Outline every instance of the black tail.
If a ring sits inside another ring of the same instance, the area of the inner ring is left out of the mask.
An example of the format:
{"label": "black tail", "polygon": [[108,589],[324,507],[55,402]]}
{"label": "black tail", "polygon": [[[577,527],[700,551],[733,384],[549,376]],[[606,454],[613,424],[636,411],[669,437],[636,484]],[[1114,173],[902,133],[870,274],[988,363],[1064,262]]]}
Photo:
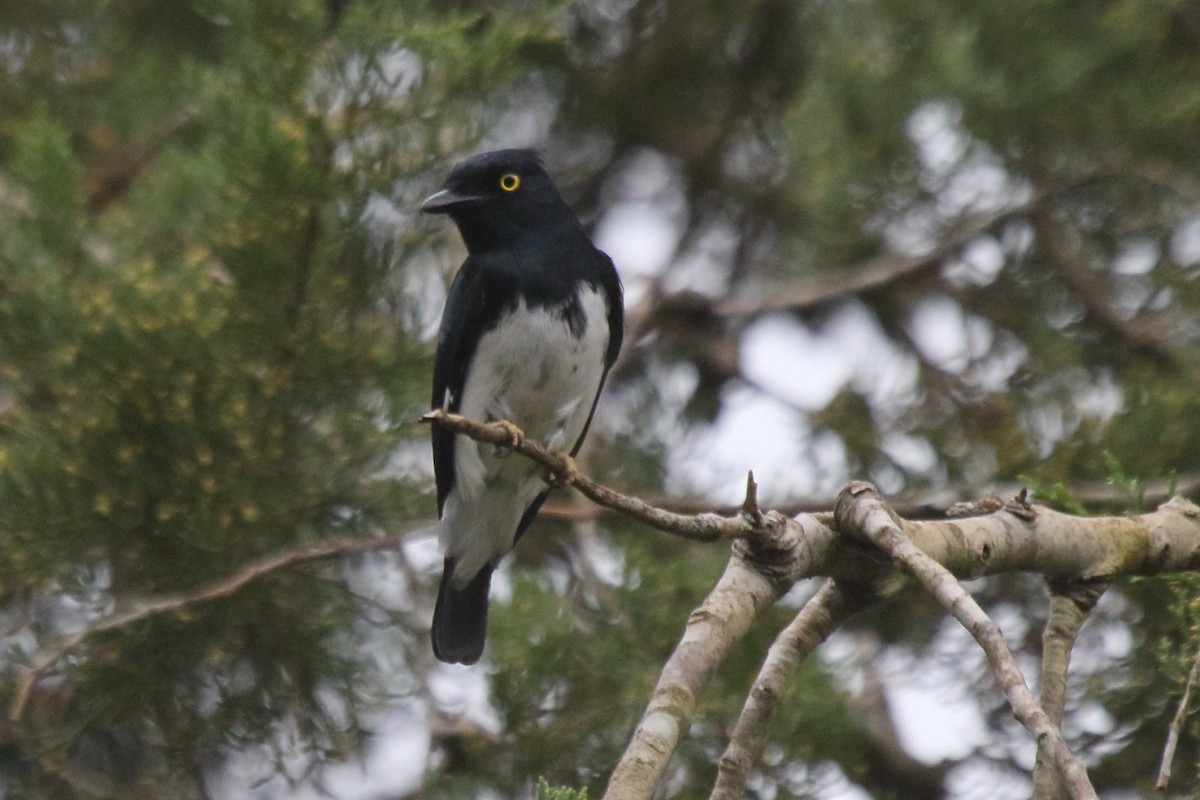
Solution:
{"label": "black tail", "polygon": [[443,662],[471,665],[478,661],[484,648],[487,627],[488,595],[493,566],[487,563],[463,589],[454,589],[451,585],[455,563],[454,559],[447,558],[444,563],[444,570],[434,611],[431,634],[432,645],[435,656]]}

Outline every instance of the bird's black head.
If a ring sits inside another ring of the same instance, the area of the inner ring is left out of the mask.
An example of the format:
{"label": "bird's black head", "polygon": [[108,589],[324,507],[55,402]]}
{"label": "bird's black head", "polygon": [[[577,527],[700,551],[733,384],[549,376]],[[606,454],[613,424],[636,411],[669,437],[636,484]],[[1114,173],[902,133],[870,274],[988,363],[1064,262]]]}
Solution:
{"label": "bird's black head", "polygon": [[523,149],[506,149],[474,155],[456,165],[447,176],[442,189],[425,200],[421,207],[422,212],[447,214],[455,221],[469,250],[475,252],[508,244],[531,230],[545,229],[567,222],[575,222],[575,218],[544,169],[541,159],[535,151]]}

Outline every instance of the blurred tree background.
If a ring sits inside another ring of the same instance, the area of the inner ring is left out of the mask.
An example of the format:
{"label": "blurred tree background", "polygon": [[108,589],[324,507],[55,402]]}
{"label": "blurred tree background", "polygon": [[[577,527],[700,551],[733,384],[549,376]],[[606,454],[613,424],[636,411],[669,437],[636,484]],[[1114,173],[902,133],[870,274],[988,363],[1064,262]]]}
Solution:
{"label": "blurred tree background", "polygon": [[[413,534],[406,546],[276,569],[236,592],[90,638],[36,685],[19,719],[0,722],[0,797],[125,798],[529,797],[537,779],[600,790],[685,619],[721,571],[728,550],[655,535],[557,495],[500,577],[486,665],[471,671],[434,665],[426,637],[437,562],[426,433],[413,424],[428,400],[433,334],[461,246],[450,226],[414,213],[456,159],[491,146],[538,145],[568,198],[621,268],[628,289],[628,341],[583,460],[599,480],[638,495],[713,508],[740,496],[746,469],[755,469],[767,505],[829,495],[848,477],[872,479],[886,492],[975,498],[1020,479],[1097,509],[1141,509],[1163,480],[1198,493],[1200,372],[1200,4],[1193,0],[792,2],[788,0],[599,0],[590,3],[381,0],[38,0],[0,5],[0,698],[11,703],[21,671],[48,644],[137,599],[193,590],[266,553],[332,538]],[[919,595],[863,618],[799,673],[750,790],[755,797],[995,797],[1027,797],[1032,752],[964,634]],[[1149,786],[1192,646],[1194,580],[1123,582],[1104,599],[1076,649],[1068,729],[1105,797],[1129,797]],[[715,678],[661,793],[702,797],[760,656],[795,605],[785,601]],[[1046,594],[1040,580],[1011,575],[973,587],[1017,647],[1035,656]],[[957,716],[900,719],[914,699],[958,709]],[[1182,761],[1196,762],[1196,730],[1187,731]],[[1181,791],[1196,786],[1195,769],[1176,768]]]}

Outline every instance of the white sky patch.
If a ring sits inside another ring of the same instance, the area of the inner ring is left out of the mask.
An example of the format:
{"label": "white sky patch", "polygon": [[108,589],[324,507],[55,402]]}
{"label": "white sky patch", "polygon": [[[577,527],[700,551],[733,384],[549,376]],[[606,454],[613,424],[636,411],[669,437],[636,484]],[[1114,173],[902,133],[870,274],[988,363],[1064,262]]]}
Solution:
{"label": "white sky patch", "polygon": [[1193,266],[1200,262],[1200,217],[1183,223],[1176,228],[1170,239],[1170,250],[1172,259],[1178,264],[1185,267]]}
{"label": "white sky patch", "polygon": [[1124,393],[1114,380],[1109,369],[1101,369],[1094,376],[1094,380],[1077,393],[1075,400],[1075,408],[1082,416],[1108,419],[1116,415],[1124,406]]}
{"label": "white sky patch", "polygon": [[1028,353],[1024,343],[1009,331],[1002,330],[998,331],[994,330],[989,322],[978,318],[979,323],[987,327],[988,335],[988,349],[979,352],[980,357],[973,366],[971,373],[971,382],[980,388],[992,392],[1003,392],[1009,388],[1009,381],[1021,365],[1025,363]]}
{"label": "white sky patch", "polygon": [[935,175],[945,175],[954,169],[966,155],[969,142],[960,132],[961,120],[961,111],[956,105],[945,102],[929,102],[917,108],[909,118],[907,126],[908,135],[915,145],[924,169]]}
{"label": "white sky patch", "polygon": [[428,675],[427,684],[430,694],[440,709],[452,714],[462,714],[488,731],[499,732],[502,726],[488,698],[488,687],[485,671],[476,667],[438,663]]}
{"label": "white sky patch", "polygon": [[994,341],[995,331],[990,321],[976,315],[964,315],[963,330],[966,354],[974,360],[991,351]]}
{"label": "white sky patch", "polygon": [[823,409],[852,378],[852,367],[842,346],[834,337],[816,335],[793,318],[781,315],[771,315],[752,323],[741,337],[740,366],[747,378],[768,391],[806,410],[815,411]]}
{"label": "white sky patch", "polygon": [[751,324],[743,334],[740,354],[741,368],[748,378],[766,391],[806,411],[819,411],[849,384],[866,395],[873,409],[882,410],[889,415],[897,414],[907,406],[916,393],[918,372],[916,360],[899,350],[888,338],[869,309],[859,303],[846,303],[831,314],[817,332],[786,314],[767,316]]}
{"label": "white sky patch", "polygon": [[587,559],[592,573],[603,582],[611,586],[620,586],[624,580],[627,572],[626,558],[624,550],[618,547],[614,547],[611,541],[604,536],[595,536],[583,554]]}
{"label": "white sky patch", "polygon": [[996,212],[1012,201],[1013,190],[1009,174],[989,157],[978,157],[950,178],[937,200],[937,209],[944,216],[957,215],[968,209],[978,212]]}
{"label": "white sky patch", "polygon": [[419,571],[431,571],[442,563],[443,557],[435,533],[435,529],[432,525],[424,535],[408,536],[402,546],[405,557],[413,568]]}
{"label": "white sky patch", "polygon": [[944,278],[953,285],[962,286],[987,286],[994,282],[1005,262],[1005,252],[999,241],[993,236],[981,236],[974,239],[964,247],[959,257],[948,259],[941,271]]}
{"label": "white sky patch", "polygon": [[1115,721],[1104,706],[1097,702],[1088,701],[1081,704],[1074,709],[1070,715],[1070,720],[1074,727],[1088,734],[1098,736],[1110,733],[1115,729]]}
{"label": "white sky patch", "polygon": [[[383,712],[368,716],[362,722],[372,735],[360,759],[322,766],[313,774],[293,784],[273,767],[272,758],[266,746],[248,747],[233,753],[222,769],[211,771],[206,777],[208,794],[228,800],[322,800],[331,796],[344,800],[375,800],[383,797],[406,796],[421,785],[430,751],[430,733],[423,704],[412,699],[400,699]],[[307,772],[307,759],[300,754],[289,755],[289,734],[283,731],[277,735],[284,750],[285,770],[295,778]]]}
{"label": "white sky patch", "polygon": [[[401,317],[407,328],[422,340],[432,340],[437,333],[448,288],[445,270],[447,259],[441,254],[420,250],[406,261],[403,269],[391,269],[387,281],[387,292],[402,301]],[[398,200],[374,192],[368,199],[359,219],[368,229],[371,241],[378,257],[385,257],[387,245],[398,245],[397,250],[403,249],[403,232],[417,226],[429,224],[429,220],[421,220],[417,210],[404,208]]]}
{"label": "white sky patch", "polygon": [[637,303],[648,280],[659,277],[675,257],[683,233],[686,211],[686,202],[678,166],[674,161],[651,149],[644,149],[630,157],[624,167],[604,188],[608,210],[593,229],[593,242],[612,258],[625,283],[627,307]]}
{"label": "white sky patch", "polygon": [[480,151],[513,147],[535,146],[548,140],[550,129],[558,112],[560,92],[548,79],[538,73],[524,81],[501,102],[508,110],[497,120],[476,148]]}
{"label": "white sky patch", "polygon": [[[1016,774],[1000,765],[983,762],[969,762],[950,771],[946,781],[948,797],[954,800],[1028,800],[1032,792],[1032,783],[1028,776]],[[1104,800],[1118,800],[1105,792]]]}
{"label": "white sky patch", "polygon": [[[901,742],[908,753],[926,763],[936,763],[944,759],[958,759],[966,756],[977,746],[987,742],[991,738],[973,700],[965,695],[964,677],[935,664],[928,666],[930,681],[911,686],[902,680],[887,681],[889,702]],[[964,692],[947,691],[947,687],[958,684]]]}
{"label": "white sky patch", "polygon": [[396,713],[380,715],[371,722],[372,736],[360,762],[345,762],[323,769],[322,776],[326,792],[309,785],[289,795],[294,800],[322,800],[331,796],[344,800],[375,800],[379,798],[406,796],[420,786],[431,745],[427,722],[417,703],[409,703],[412,707]]}
{"label": "white sky patch", "polygon": [[381,84],[395,96],[404,96],[419,82],[422,71],[422,61],[413,51],[398,46],[380,56],[376,61],[376,73]]}
{"label": "white sky patch", "polygon": [[673,365],[663,365],[653,371],[654,382],[659,402],[664,412],[652,420],[652,428],[656,437],[664,441],[673,441],[679,438],[683,426],[680,419],[688,402],[694,393],[699,383],[699,373],[691,363],[681,362]]}
{"label": "white sky patch", "polygon": [[[975,667],[969,660],[955,659],[952,654],[963,652],[961,643],[947,641],[947,627],[942,627],[928,656],[917,658],[897,650],[865,651],[853,633],[835,632],[821,649],[822,658],[833,665],[850,692],[861,692],[863,676],[861,666],[867,658],[884,684],[893,721],[902,744],[912,756],[927,763],[935,763],[948,758],[961,758],[991,738],[972,696],[968,677]],[[976,649],[972,655],[982,661],[982,653]]]}
{"label": "white sky patch", "polygon": [[1029,196],[1031,190],[1012,177],[986,145],[971,138],[963,126],[961,108],[953,102],[931,101],[919,107],[910,115],[907,130],[922,166],[920,182],[934,197],[932,201],[899,217],[882,220],[887,239],[894,249],[910,255],[926,254],[944,233],[948,225],[966,213],[993,213]]}
{"label": "white sky patch", "polygon": [[856,785],[850,784],[848,781],[844,784],[819,795],[822,800],[873,800],[870,794]]}
{"label": "white sky patch", "polygon": [[815,482],[811,462],[807,456],[810,440],[808,426],[788,407],[751,389],[741,388],[729,391],[724,398],[722,410],[715,424],[688,437],[678,450],[679,457],[671,460],[667,481],[668,491],[681,494],[701,493],[711,498],[714,504],[739,502],[744,498],[746,472],[753,470],[760,487],[760,497],[766,500],[813,492]]}
{"label": "white sky patch", "polygon": [[433,476],[433,467],[430,455],[430,447],[428,441],[418,440],[410,440],[401,443],[392,452],[385,467],[380,472],[381,477],[409,480],[430,480]]}
{"label": "white sky patch", "polygon": [[[901,651],[889,649],[882,653],[880,671],[886,686],[889,704],[901,743],[911,755],[929,764],[945,759],[961,759],[977,747],[994,740],[995,734],[988,730],[972,692],[973,682],[980,671],[986,668],[984,655],[974,643],[969,633],[953,620],[945,618],[926,656],[917,658]],[[1003,625],[1008,621],[998,614],[998,620],[1010,642],[1016,628]]]}
{"label": "white sky patch", "polygon": [[374,56],[355,55],[346,59],[344,73],[332,77],[318,72],[310,87],[309,96],[319,106],[315,109],[318,113],[341,114],[351,103],[362,102],[369,97],[377,97],[382,99],[404,97],[421,81],[423,65],[420,57],[407,48],[395,46],[391,49]]}
{"label": "white sky patch", "polygon": [[1151,272],[1159,259],[1160,251],[1158,243],[1150,238],[1139,237],[1122,242],[1112,263],[1113,272],[1120,275],[1134,276],[1147,274]]}
{"label": "white sky patch", "polygon": [[[652,439],[663,442],[672,448],[686,433],[686,427],[680,418],[700,379],[694,365],[684,362],[662,364],[651,360],[642,377],[650,385],[657,400],[657,411],[646,419],[639,419],[647,428]],[[633,422],[638,408],[636,394],[606,387],[597,411],[598,427],[611,434],[629,434],[638,429],[638,423]]]}
{"label": "white sky patch", "polygon": [[360,219],[367,227],[371,235],[381,238],[389,238],[408,226],[416,224],[417,213],[407,213],[401,210],[393,199],[375,192],[369,196],[362,212]]}
{"label": "white sky patch", "polygon": [[641,285],[640,279],[657,277],[663,272],[674,254],[681,235],[669,214],[647,200],[622,204],[610,209],[596,226],[593,237],[596,245],[613,259],[629,289],[627,304],[632,304],[637,298],[633,291]]}
{"label": "white sky patch", "polygon": [[885,333],[873,312],[862,303],[854,302],[842,305],[827,322],[821,333],[836,342],[853,368],[855,388],[865,394],[873,410],[886,410],[894,412],[907,404],[917,391],[918,365],[912,356],[901,351]]}
{"label": "white sky patch", "polygon": [[813,436],[812,446],[809,452],[809,473],[814,481],[811,493],[832,496],[838,491],[848,478],[848,460],[844,441],[837,435],[828,431],[822,431]]}
{"label": "white sky patch", "polygon": [[341,571],[348,588],[355,593],[389,609],[407,609],[413,606],[413,589],[407,576],[400,566],[403,551],[382,551],[367,559],[348,559],[343,562]]}
{"label": "white sky patch", "polygon": [[965,337],[966,320],[961,306],[951,298],[939,295],[932,295],[919,301],[913,309],[910,319],[909,332],[914,342],[924,357],[941,369],[950,372],[960,372],[967,367],[967,343]]}
{"label": "white sky patch", "polygon": [[740,239],[736,230],[724,223],[713,223],[695,237],[695,241],[682,256],[678,257],[669,271],[664,277],[663,286],[667,292],[691,291],[715,298],[720,297],[728,290],[727,275]]}
{"label": "white sky patch", "polygon": [[928,439],[899,432],[884,434],[879,445],[884,453],[897,464],[911,473],[928,473],[938,465],[938,454]]}

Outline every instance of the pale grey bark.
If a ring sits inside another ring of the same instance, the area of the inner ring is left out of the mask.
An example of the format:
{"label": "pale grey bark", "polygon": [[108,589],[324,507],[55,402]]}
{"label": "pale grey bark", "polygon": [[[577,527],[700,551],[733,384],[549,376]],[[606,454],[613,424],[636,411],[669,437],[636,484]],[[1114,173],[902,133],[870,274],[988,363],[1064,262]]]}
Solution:
{"label": "pale grey bark", "polygon": [[[1040,703],[1053,724],[1061,727],[1064,714],[1067,690],[1067,679],[1071,653],[1080,629],[1109,584],[1107,580],[1049,584],[1050,598],[1048,617],[1043,633],[1043,649],[1040,676]],[[1033,800],[1058,800],[1066,795],[1059,776],[1053,767],[1049,754],[1044,747],[1039,746],[1033,775],[1034,789]]]}

